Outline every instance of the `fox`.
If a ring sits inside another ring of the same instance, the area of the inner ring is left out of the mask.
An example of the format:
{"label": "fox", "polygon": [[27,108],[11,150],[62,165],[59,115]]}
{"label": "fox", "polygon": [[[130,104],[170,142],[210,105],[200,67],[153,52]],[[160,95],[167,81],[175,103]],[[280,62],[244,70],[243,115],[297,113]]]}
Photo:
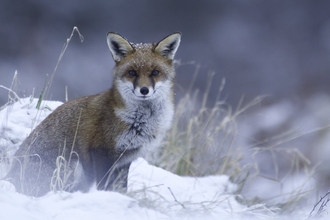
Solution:
{"label": "fox", "polygon": [[34,197],[41,197],[51,191],[63,190],[69,192],[81,191],[87,193],[94,184],[97,190],[127,192],[127,184],[130,165],[133,161],[161,144],[171,126],[174,110],[174,93],[173,89],[175,75],[174,58],[181,40],[181,32],[176,32],[166,37],[157,43],[132,43],[117,33],[110,31],[107,35],[107,43],[115,63],[112,73],[112,84],[111,88],[101,93],[71,100],[58,107],[33,130],[23,142],[13,156],[9,171],[4,178],[15,186],[17,192]]}

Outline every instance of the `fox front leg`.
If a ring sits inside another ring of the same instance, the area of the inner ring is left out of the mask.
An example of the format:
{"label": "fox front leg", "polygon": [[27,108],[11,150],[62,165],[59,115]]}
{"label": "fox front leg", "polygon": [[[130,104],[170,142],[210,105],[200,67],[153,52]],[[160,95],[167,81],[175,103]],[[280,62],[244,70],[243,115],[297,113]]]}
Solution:
{"label": "fox front leg", "polygon": [[130,163],[118,167],[118,161],[108,156],[107,152],[103,150],[93,150],[92,154],[94,169],[95,178],[98,190],[114,191],[121,192],[127,192],[127,182]]}

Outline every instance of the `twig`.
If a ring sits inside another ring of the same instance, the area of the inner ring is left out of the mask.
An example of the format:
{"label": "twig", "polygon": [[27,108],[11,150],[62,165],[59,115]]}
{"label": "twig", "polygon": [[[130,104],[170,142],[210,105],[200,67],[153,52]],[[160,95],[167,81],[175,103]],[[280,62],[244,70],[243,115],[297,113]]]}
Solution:
{"label": "twig", "polygon": [[[325,195],[321,197],[319,201],[315,204],[307,219],[310,219],[314,217],[319,217],[324,210],[324,209],[327,205],[327,204],[330,200],[330,198],[327,198],[326,202],[324,199],[328,196],[330,195],[330,191],[328,191]],[[313,212],[315,211],[317,206],[319,206],[320,204],[320,206],[316,214],[314,215],[316,216],[312,216]]]}
{"label": "twig", "polygon": [[185,208],[184,204],[181,203],[177,200],[170,187],[168,187],[168,189],[173,197],[175,201],[176,202],[180,205],[181,205],[184,210]]}
{"label": "twig", "polygon": [[20,101],[20,98],[19,97],[13,90],[2,85],[0,85],[0,89],[1,88],[5,89],[14,95],[16,99]]}
{"label": "twig", "polygon": [[79,29],[75,26],[73,29],[69,38],[67,38],[67,40],[63,47],[57,62],[53,72],[50,77],[47,81],[47,82],[44,93],[42,95],[41,100],[43,100],[47,95],[50,89],[50,87],[52,83],[54,76],[65,52],[75,32],[79,35],[80,41],[83,42],[84,38],[79,31]]}

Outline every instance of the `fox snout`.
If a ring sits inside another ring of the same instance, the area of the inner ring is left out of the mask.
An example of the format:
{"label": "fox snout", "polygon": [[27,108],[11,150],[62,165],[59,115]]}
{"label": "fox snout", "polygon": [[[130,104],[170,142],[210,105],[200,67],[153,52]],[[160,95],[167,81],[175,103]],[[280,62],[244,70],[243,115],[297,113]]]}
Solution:
{"label": "fox snout", "polygon": [[136,96],[140,98],[147,99],[145,98],[150,98],[155,92],[154,88],[145,86],[141,86],[143,87],[136,87],[133,91]]}
{"label": "fox snout", "polygon": [[140,89],[140,93],[143,95],[147,95],[149,93],[149,89],[147,87],[143,87]]}

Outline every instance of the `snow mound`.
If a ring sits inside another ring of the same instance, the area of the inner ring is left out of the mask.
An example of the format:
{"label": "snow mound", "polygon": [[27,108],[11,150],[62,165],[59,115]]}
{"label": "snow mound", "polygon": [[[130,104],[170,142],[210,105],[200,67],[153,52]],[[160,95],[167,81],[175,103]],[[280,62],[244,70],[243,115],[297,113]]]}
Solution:
{"label": "snow mound", "polygon": [[0,150],[8,152],[8,156],[12,156],[19,146],[34,128],[54,110],[63,103],[55,101],[43,101],[39,109],[36,108],[38,103],[38,99],[24,98],[10,105],[4,106],[0,113]]}

